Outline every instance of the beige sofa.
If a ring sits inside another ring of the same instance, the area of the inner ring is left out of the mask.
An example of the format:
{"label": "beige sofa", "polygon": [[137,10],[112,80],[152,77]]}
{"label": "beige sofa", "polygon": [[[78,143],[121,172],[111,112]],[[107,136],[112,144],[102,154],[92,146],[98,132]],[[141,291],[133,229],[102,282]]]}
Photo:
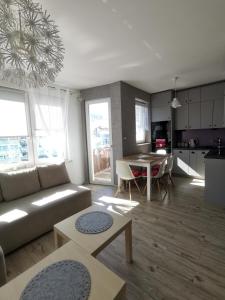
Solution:
{"label": "beige sofa", "polygon": [[91,205],[91,192],[86,188],[76,186],[70,182],[66,169],[65,164],[34,168],[14,173],[0,173],[0,186],[1,190],[0,197],[0,244],[5,254],[10,252],[43,234],[53,229],[53,225],[69,216],[86,208]]}
{"label": "beige sofa", "polygon": [[1,246],[0,249],[0,287],[6,283],[7,279],[6,272],[6,268],[4,256]]}

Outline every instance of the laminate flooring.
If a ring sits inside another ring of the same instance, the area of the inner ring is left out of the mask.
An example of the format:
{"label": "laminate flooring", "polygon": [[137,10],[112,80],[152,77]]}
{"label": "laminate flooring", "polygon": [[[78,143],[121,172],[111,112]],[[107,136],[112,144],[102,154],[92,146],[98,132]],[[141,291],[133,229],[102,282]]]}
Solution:
{"label": "laminate flooring", "polygon": [[[132,193],[133,202],[129,200],[128,193],[120,193],[116,199],[114,195],[116,188],[112,187],[88,185],[92,190],[92,198],[94,203],[105,207],[110,210],[131,216],[133,220],[133,242],[134,264],[126,264],[124,249],[125,250],[124,236],[122,234],[98,255],[98,259],[127,282],[127,299],[170,300],[225,300],[225,209],[218,207],[210,206],[204,203],[204,188],[201,181],[176,177],[174,186],[170,185],[169,192],[165,199],[161,200],[157,190],[153,189],[152,202],[147,202],[145,196],[139,194],[133,186]],[[54,250],[53,232],[50,232],[10,254],[6,258],[8,276],[10,280],[49,254]]]}

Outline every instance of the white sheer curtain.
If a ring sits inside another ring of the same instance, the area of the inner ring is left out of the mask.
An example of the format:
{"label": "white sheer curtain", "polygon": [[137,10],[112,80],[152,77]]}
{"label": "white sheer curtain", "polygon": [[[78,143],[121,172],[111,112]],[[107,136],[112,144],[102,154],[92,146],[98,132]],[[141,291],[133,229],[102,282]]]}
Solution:
{"label": "white sheer curtain", "polygon": [[61,90],[61,89],[46,87],[48,88],[34,89],[28,90],[29,98],[33,140],[35,163],[48,162],[56,162],[64,160],[69,160],[70,158],[68,139],[68,110],[70,98],[70,94],[69,90]]}

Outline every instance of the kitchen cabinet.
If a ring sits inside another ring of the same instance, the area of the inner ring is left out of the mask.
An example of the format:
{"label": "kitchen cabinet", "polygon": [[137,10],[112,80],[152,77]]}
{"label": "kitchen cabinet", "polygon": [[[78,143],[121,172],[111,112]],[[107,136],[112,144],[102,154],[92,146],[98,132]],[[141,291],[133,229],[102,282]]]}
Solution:
{"label": "kitchen cabinet", "polygon": [[201,103],[199,102],[192,102],[194,103],[189,103],[185,104],[180,107],[176,109],[175,114],[175,128],[176,130],[195,129],[199,129],[201,125],[201,121],[200,117],[201,111]]}
{"label": "kitchen cabinet", "polygon": [[224,82],[220,83],[217,83],[204,86],[181,91],[177,93],[179,101],[180,101],[183,107],[176,109],[175,114],[175,129],[178,130],[208,128],[221,128],[225,127],[225,114],[224,93],[225,83]]}
{"label": "kitchen cabinet", "polygon": [[224,103],[224,99],[216,99],[215,101],[214,99],[213,114],[213,128],[220,128],[225,127],[225,118]]}
{"label": "kitchen cabinet", "polygon": [[200,177],[204,179],[205,177],[205,155],[210,151],[208,150],[200,150],[202,151],[197,151],[198,161],[198,173],[200,176]]}
{"label": "kitchen cabinet", "polygon": [[175,114],[175,129],[177,130],[181,130],[188,129],[188,104],[185,104],[180,107],[176,109]]}
{"label": "kitchen cabinet", "polygon": [[177,150],[173,150],[174,158],[174,163],[173,172],[180,175],[186,175],[186,177],[189,173],[189,150],[179,150],[175,149]]}
{"label": "kitchen cabinet", "polygon": [[201,121],[200,117],[201,111],[201,90],[198,86],[197,88],[187,89],[189,90],[178,91],[177,96],[182,105],[181,107],[176,109],[175,114],[175,129],[177,130],[194,129],[199,129],[201,126]]}
{"label": "kitchen cabinet", "polygon": [[223,99],[224,95],[224,86],[225,86],[224,82],[220,83],[217,83],[204,86],[201,89],[201,101],[205,101],[219,99]]}
{"label": "kitchen cabinet", "polygon": [[152,122],[169,121],[171,120],[171,112],[170,107],[164,106],[160,106],[162,107],[152,107],[151,112],[152,116],[151,120]]}
{"label": "kitchen cabinet", "polygon": [[214,101],[211,100],[207,100],[209,101],[201,102],[201,128],[212,128],[213,126],[213,111]]}
{"label": "kitchen cabinet", "polygon": [[205,158],[204,158],[208,151],[209,150],[189,150],[190,163],[189,164],[189,176],[195,177],[198,178],[204,178],[205,176]]}
{"label": "kitchen cabinet", "polygon": [[220,128],[225,127],[225,109],[224,100],[222,99],[217,99],[215,100],[210,100],[201,102],[201,128]]}
{"label": "kitchen cabinet", "polygon": [[171,105],[172,95],[172,91],[165,91],[167,92],[162,92],[154,94],[151,95],[151,116],[152,116],[151,120],[152,122],[169,121],[171,120]]}
{"label": "kitchen cabinet", "polygon": [[196,149],[188,150],[184,150],[174,149],[173,154],[174,152],[174,167],[173,172],[176,174],[189,176],[197,178],[202,178],[202,180],[205,176],[205,156],[209,150],[194,150]]}
{"label": "kitchen cabinet", "polygon": [[[201,88],[201,117],[202,119],[201,124],[201,128],[220,128],[225,127],[225,119],[224,98],[224,91],[225,83],[223,82],[221,83],[217,83],[208,85]],[[210,110],[212,111],[211,120],[210,122]]]}
{"label": "kitchen cabinet", "polygon": [[191,103],[196,102],[200,102],[201,100],[201,91],[200,87],[196,87],[196,88],[189,89],[188,92],[188,102]]}
{"label": "kitchen cabinet", "polygon": [[188,128],[191,129],[199,129],[201,125],[201,120],[200,116],[201,108],[201,103],[199,102],[193,102],[188,104]]}
{"label": "kitchen cabinet", "polygon": [[189,164],[188,175],[195,177],[199,177],[198,170],[197,172],[198,164],[198,156],[196,151],[192,150],[190,150],[189,153]]}
{"label": "kitchen cabinet", "polygon": [[188,90],[182,90],[177,92],[177,97],[179,100],[182,106],[188,103]]}

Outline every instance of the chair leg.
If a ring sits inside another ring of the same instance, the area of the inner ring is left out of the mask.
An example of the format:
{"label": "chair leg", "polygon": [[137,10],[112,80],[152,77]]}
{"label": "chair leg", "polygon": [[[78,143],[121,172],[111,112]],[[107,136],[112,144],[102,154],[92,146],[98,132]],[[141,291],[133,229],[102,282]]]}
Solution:
{"label": "chair leg", "polygon": [[174,185],[175,187],[174,181],[173,181],[171,173],[169,173],[169,178],[173,186]]}
{"label": "chair leg", "polygon": [[144,188],[143,193],[144,195],[147,188],[147,182]]}
{"label": "chair leg", "polygon": [[164,182],[162,182],[163,188],[164,186],[165,194],[163,197],[161,197],[163,201],[166,196],[168,192],[168,187],[167,189],[168,185],[168,181],[166,185]]}
{"label": "chair leg", "polygon": [[141,191],[137,182],[135,178],[134,181],[134,182],[139,192],[140,194],[141,192]]}
{"label": "chair leg", "polygon": [[117,197],[119,192],[119,187],[118,187],[116,192],[114,196],[115,197]]}
{"label": "chair leg", "polygon": [[156,182],[157,182],[158,190],[161,196],[161,191],[159,179],[157,179]]}
{"label": "chair leg", "polygon": [[131,195],[131,182],[129,180],[129,194],[130,200],[132,200]]}

